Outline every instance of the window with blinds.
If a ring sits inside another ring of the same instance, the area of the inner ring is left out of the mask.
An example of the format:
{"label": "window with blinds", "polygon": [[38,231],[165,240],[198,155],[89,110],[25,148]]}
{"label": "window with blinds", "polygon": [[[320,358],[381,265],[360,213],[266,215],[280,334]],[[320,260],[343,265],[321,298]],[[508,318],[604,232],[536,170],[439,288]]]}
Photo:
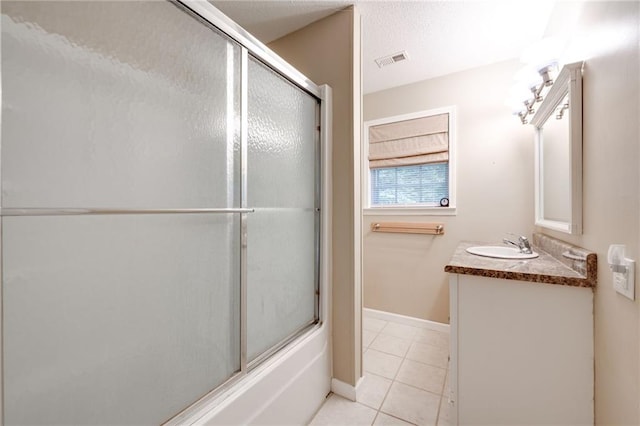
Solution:
{"label": "window with blinds", "polygon": [[453,141],[452,133],[453,107],[441,110],[424,112],[366,123],[369,172],[369,207],[440,207],[443,199],[449,200],[448,206],[453,206],[452,187],[452,173],[451,156]]}

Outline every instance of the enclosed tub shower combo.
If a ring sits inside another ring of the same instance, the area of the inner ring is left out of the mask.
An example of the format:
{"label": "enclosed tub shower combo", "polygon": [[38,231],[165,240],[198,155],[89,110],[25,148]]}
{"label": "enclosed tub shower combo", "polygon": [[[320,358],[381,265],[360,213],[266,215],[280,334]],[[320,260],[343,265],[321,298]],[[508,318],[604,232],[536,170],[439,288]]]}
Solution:
{"label": "enclosed tub shower combo", "polygon": [[2,2],[1,232],[2,268],[2,419],[5,424],[110,424],[307,422],[328,391],[331,374],[327,296],[329,204],[327,164],[330,88],[316,86],[206,2]]}

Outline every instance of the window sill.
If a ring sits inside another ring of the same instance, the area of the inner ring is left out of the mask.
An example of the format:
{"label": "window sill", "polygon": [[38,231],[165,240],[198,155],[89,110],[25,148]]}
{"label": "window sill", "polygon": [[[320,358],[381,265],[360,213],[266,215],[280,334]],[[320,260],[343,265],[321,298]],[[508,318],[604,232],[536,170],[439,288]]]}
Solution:
{"label": "window sill", "polygon": [[416,215],[439,216],[453,216],[457,215],[456,208],[454,207],[423,207],[369,207],[363,209],[363,216],[412,216]]}

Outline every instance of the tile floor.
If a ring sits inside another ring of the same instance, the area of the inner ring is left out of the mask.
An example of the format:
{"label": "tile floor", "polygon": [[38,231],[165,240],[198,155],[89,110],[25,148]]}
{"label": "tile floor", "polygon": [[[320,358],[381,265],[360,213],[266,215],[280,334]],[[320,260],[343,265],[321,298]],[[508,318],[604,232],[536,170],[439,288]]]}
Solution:
{"label": "tile floor", "polygon": [[334,425],[449,425],[448,382],[448,366],[449,334],[441,332],[373,318],[365,312],[363,323],[363,357],[365,374],[359,389],[357,402],[353,402],[332,393],[311,422],[311,426]]}

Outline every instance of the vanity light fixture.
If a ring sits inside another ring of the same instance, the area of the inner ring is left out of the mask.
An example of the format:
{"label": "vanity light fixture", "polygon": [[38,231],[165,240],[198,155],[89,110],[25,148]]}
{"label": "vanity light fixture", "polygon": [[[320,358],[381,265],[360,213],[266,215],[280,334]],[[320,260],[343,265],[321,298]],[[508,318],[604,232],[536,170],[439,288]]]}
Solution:
{"label": "vanity light fixture", "polygon": [[[553,85],[554,76],[558,68],[557,60],[544,66],[537,70],[527,67],[520,70],[516,76],[516,82],[512,92],[512,96],[517,93],[521,95],[512,97],[510,105],[512,105],[514,115],[518,115],[523,125],[528,123],[527,117],[535,113],[535,105],[543,101],[546,89]],[[522,97],[523,88],[526,88],[525,92],[526,96]],[[532,76],[536,76],[535,80]]]}
{"label": "vanity light fixture", "polygon": [[[523,124],[528,124],[527,116],[532,116],[535,112],[535,105],[543,101],[546,90],[553,85],[555,75],[558,71],[560,53],[564,44],[561,40],[554,38],[546,38],[526,49],[521,58],[522,62],[528,64],[516,73],[514,79],[516,80],[515,85],[512,89],[512,96],[508,103],[512,108],[512,113],[518,116]],[[524,87],[526,89],[527,95],[523,97],[521,93]]]}

